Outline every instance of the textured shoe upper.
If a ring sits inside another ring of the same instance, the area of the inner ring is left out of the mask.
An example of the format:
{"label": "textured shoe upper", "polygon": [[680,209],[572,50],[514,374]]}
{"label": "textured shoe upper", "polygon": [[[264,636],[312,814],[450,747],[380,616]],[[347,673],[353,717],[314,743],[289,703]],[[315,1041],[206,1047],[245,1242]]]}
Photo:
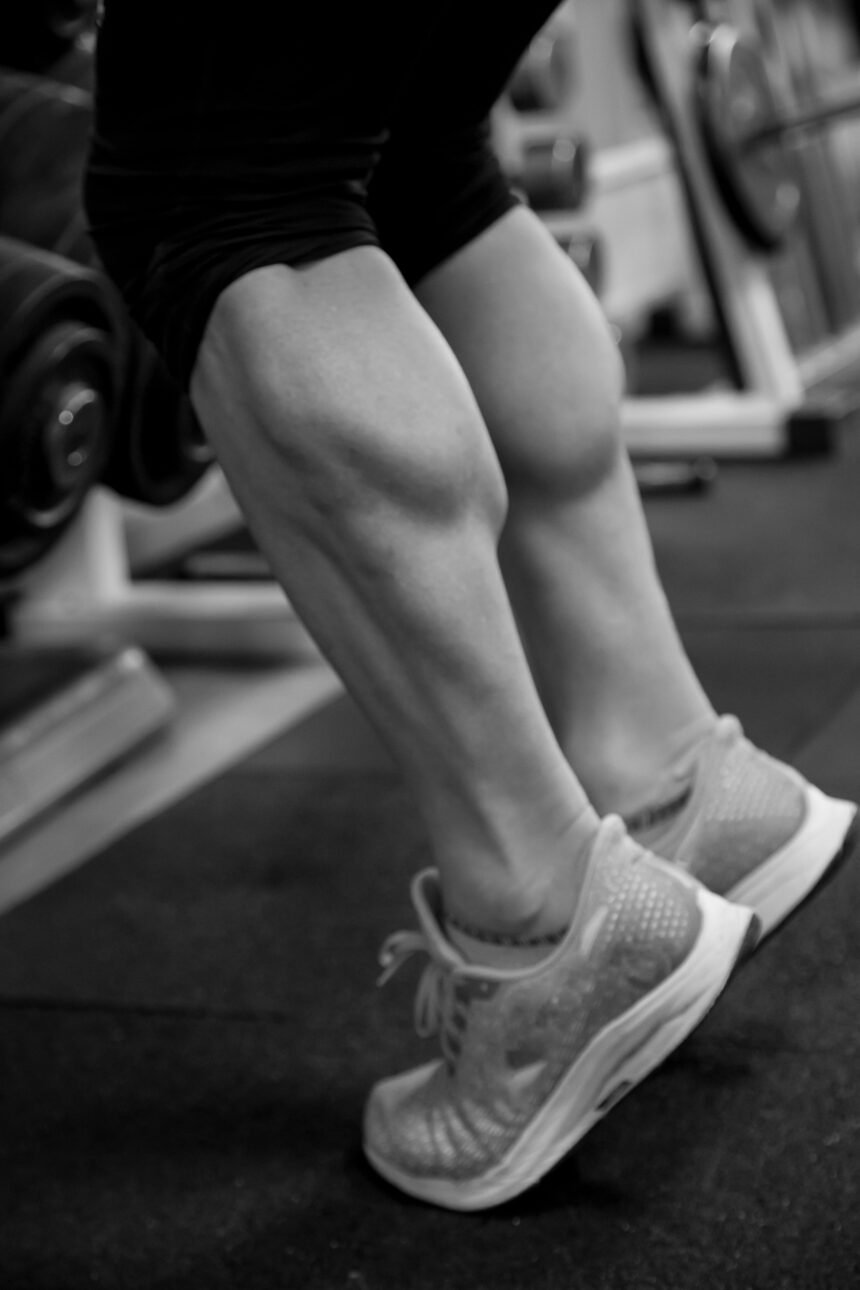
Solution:
{"label": "textured shoe upper", "polygon": [[643,999],[684,961],[697,937],[701,920],[694,884],[632,843],[619,820],[610,818],[599,833],[577,914],[565,940],[545,961],[519,973],[465,964],[443,935],[436,875],[429,869],[416,877],[412,895],[422,932],[396,934],[383,949],[384,981],[408,953],[422,948],[430,957],[416,995],[416,1025],[420,1034],[439,1032],[443,1058],[416,1070],[378,1083],[369,1100],[365,1120],[366,1139],[374,1151],[411,1173],[461,1179],[480,1175],[502,1156],[596,1034]]}
{"label": "textured shoe upper", "polygon": [[744,737],[740,723],[730,715],[719,719],[713,735],[703,746],[697,762],[692,794],[676,823],[656,847],[661,855],[681,865],[719,895],[728,893],[734,885],[774,854],[796,834],[804,820],[807,808],[802,780],[788,768],[758,749]]}

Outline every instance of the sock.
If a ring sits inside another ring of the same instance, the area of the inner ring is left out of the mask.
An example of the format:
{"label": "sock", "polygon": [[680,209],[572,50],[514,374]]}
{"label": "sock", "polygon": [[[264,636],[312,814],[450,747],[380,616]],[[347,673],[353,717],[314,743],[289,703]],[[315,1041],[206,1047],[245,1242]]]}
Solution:
{"label": "sock", "polygon": [[554,884],[547,894],[544,912],[535,929],[525,928],[521,934],[510,934],[480,925],[480,914],[453,915],[445,905],[444,893],[442,925],[448,939],[467,961],[476,965],[516,970],[525,969],[550,956],[563,941],[574,917],[590,865],[600,822],[592,807],[586,804],[571,825],[569,862],[561,872],[556,873]]}
{"label": "sock", "polygon": [[451,944],[472,964],[505,969],[524,969],[530,967],[551,955],[562,941],[567,932],[567,927],[534,937],[520,938],[498,934],[462,924],[457,920],[447,916],[443,920],[446,934]]}

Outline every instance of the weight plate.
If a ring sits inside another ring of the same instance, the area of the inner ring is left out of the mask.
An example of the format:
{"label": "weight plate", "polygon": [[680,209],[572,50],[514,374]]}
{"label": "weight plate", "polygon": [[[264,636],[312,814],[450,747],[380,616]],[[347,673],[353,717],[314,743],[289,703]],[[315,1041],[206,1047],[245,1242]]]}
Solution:
{"label": "weight plate", "polygon": [[70,317],[110,335],[119,353],[123,314],[114,290],[99,270],[74,263],[65,257],[33,246],[12,237],[0,236],[0,382],[5,382],[8,373],[13,371],[36,336],[57,322]]}
{"label": "weight plate", "polygon": [[56,325],[35,340],[5,391],[0,418],[0,438],[7,509],[13,513],[23,531],[44,531],[62,527],[77,512],[87,492],[98,481],[109,451],[116,394],[113,355],[105,334],[70,320]]}
{"label": "weight plate", "polygon": [[114,301],[99,275],[58,256],[0,236],[0,577],[10,577],[37,560],[59,539],[98,477],[108,455],[121,376],[117,343],[119,318]]}
{"label": "weight plate", "polygon": [[134,323],[129,320],[126,374],[111,455],[104,471],[103,482],[120,495],[134,501],[157,507],[172,505],[186,496],[214,463],[214,455],[203,433],[188,397],[175,381],[155,348]]}
{"label": "weight plate", "polygon": [[791,158],[778,131],[764,138],[759,136],[779,119],[780,108],[763,57],[756,47],[725,23],[712,29],[705,40],[697,80],[697,103],[705,147],[719,191],[731,216],[751,245],[769,252],[781,246],[795,221],[801,195],[793,175]]}

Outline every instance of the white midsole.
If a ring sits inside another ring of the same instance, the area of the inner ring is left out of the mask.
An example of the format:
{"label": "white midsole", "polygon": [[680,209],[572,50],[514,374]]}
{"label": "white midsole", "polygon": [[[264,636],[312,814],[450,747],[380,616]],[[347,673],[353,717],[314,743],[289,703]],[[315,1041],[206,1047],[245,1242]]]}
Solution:
{"label": "white midsole", "polygon": [[762,937],[774,930],[782,921],[818,883],[840,851],[857,810],[856,803],[829,797],[810,784],[806,784],[807,818],[798,833],[779,851],[752,873],[734,886],[726,895],[727,900],[753,908],[762,923]]}
{"label": "white midsole", "polygon": [[721,993],[744,946],[754,920],[751,910],[727,902],[703,889],[698,894],[703,923],[696,944],[682,965],[658,987],[598,1034],[571,1067],[553,1093],[503,1159],[479,1179],[460,1181],[416,1176],[404,1172],[365,1145],[366,1155],[377,1170],[403,1191],[444,1207],[460,1210],[475,1210],[498,1204],[530,1187],[573,1147],[621,1096],[643,1080],[701,1021]]}

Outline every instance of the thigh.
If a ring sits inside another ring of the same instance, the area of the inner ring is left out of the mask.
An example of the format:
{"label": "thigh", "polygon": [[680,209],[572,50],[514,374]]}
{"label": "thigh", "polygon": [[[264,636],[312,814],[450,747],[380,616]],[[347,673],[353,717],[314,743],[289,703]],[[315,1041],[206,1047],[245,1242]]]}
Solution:
{"label": "thigh", "polygon": [[[359,6],[341,0],[301,6],[246,0],[238,11],[196,0],[106,0],[98,35],[96,123],[85,181],[85,201],[94,243],[130,310],[186,387],[207,320],[220,293],[236,278],[267,264],[303,265],[359,246],[390,242],[392,255],[408,272],[410,247],[420,251],[419,269],[431,266],[499,214],[512,200],[491,154],[480,123],[542,11],[502,22],[485,0],[454,8],[453,0],[415,7],[390,0]],[[368,184],[384,152],[390,152],[391,198],[378,213],[367,199]],[[431,206],[422,204],[414,163],[436,142]],[[410,246],[401,250],[397,233],[408,229]],[[385,235],[377,230],[377,213],[385,219]],[[492,57],[486,57],[487,32],[492,36]],[[420,226],[416,209],[430,216]]]}
{"label": "thigh", "polygon": [[[361,7],[344,1],[299,5],[246,0],[238,9],[191,0],[106,0],[96,45],[96,121],[85,181],[85,201],[93,238],[104,263],[144,331],[156,342],[175,374],[187,385],[202,331],[216,299],[232,280],[260,266],[280,262],[297,266],[362,245],[379,243],[366,203],[366,185],[388,134],[392,107],[422,40],[421,22],[435,26],[435,10],[383,2]],[[392,36],[396,40],[394,56],[385,52]]]}

